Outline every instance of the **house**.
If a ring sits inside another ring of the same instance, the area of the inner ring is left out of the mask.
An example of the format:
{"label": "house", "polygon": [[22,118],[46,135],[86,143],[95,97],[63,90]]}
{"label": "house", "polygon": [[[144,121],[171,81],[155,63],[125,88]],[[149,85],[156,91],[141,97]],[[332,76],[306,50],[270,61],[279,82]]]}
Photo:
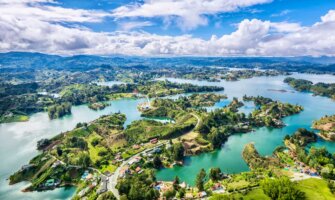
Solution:
{"label": "house", "polygon": [[62,164],[61,161],[58,160],[54,162],[51,167],[54,168],[55,168]]}
{"label": "house", "polygon": [[139,149],[140,149],[141,146],[137,144],[135,144],[135,146],[134,144],[132,148],[136,150]]}
{"label": "house", "polygon": [[203,198],[207,196],[207,193],[204,191],[200,192],[199,191],[198,196],[199,198]]}
{"label": "house", "polygon": [[99,189],[97,190],[97,194],[101,194],[107,191],[108,190],[107,186],[108,180],[106,176],[101,176],[101,181]]}
{"label": "house", "polygon": [[141,171],[141,167],[138,166],[135,170],[137,174],[138,173]]}
{"label": "house", "polygon": [[151,145],[152,144],[156,144],[158,142],[158,138],[154,138],[150,140]]}
{"label": "house", "polygon": [[178,185],[182,188],[186,188],[186,186],[187,186],[185,182],[182,182],[182,183]]}
{"label": "house", "polygon": [[29,169],[35,166],[34,164],[25,164],[27,165],[23,165],[21,168],[21,171],[24,171]]}
{"label": "house", "polygon": [[186,193],[185,198],[188,199],[194,199],[193,196],[193,194],[191,193]]}
{"label": "house", "polygon": [[120,175],[118,176],[123,177],[124,177],[126,173],[127,174],[131,174],[130,173],[129,167],[126,166],[120,170]]}
{"label": "house", "polygon": [[90,180],[94,177],[93,176],[91,173],[86,176],[86,180]]}

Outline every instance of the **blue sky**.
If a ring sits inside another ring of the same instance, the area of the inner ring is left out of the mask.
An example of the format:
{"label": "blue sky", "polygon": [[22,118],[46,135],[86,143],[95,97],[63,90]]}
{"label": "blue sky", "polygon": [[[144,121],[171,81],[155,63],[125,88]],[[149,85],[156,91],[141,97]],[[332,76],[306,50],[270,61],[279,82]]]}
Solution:
{"label": "blue sky", "polygon": [[[331,8],[335,8],[335,1],[331,0],[275,0],[271,2],[248,7],[235,11],[227,13],[217,13],[214,15],[208,15],[208,25],[204,26],[200,26],[191,30],[181,30],[177,25],[173,24],[168,27],[164,27],[163,19],[159,18],[153,18],[149,19],[140,17],[136,20],[152,22],[152,26],[146,27],[141,27],[140,30],[160,34],[178,35],[183,34],[191,34],[198,37],[205,38],[210,38],[213,34],[220,35],[230,33],[235,30],[235,26],[244,19],[252,19],[269,20],[275,22],[279,22],[283,21],[299,23],[304,26],[309,26],[320,20],[320,16],[321,16],[328,12]],[[63,7],[72,8],[86,9],[110,11],[118,7],[136,2],[137,1],[125,0],[116,0],[112,1],[108,0],[59,0]],[[116,21],[112,18],[107,18],[101,23],[87,23],[86,26],[96,31],[115,31],[119,29],[118,23],[132,21],[131,19],[127,19]]]}
{"label": "blue sky", "polygon": [[335,56],[335,49],[334,29],[335,23],[335,1],[331,0],[173,0],[144,0],[140,1],[128,0],[1,0],[0,6],[0,51],[34,51],[57,54],[95,54],[102,55],[117,54],[159,56],[164,55],[168,56],[189,55],[214,56]]}

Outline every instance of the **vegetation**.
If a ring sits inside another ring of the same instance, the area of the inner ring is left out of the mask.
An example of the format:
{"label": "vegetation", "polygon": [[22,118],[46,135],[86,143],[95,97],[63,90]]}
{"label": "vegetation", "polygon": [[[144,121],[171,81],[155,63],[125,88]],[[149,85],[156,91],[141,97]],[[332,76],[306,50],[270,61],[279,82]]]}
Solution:
{"label": "vegetation", "polygon": [[289,180],[286,176],[281,178],[275,179],[265,179],[261,181],[261,186],[265,194],[268,196],[273,200],[279,200],[277,199],[284,200],[302,200],[306,199],[306,197],[305,193],[298,189],[297,185]]}
{"label": "vegetation", "polygon": [[320,130],[320,135],[324,138],[328,140],[335,141],[335,115],[331,115],[333,116],[325,116],[320,119],[313,122],[313,126],[311,126],[315,129]]}
{"label": "vegetation", "polygon": [[121,195],[126,195],[127,199],[132,200],[147,200],[158,199],[159,195],[158,191],[151,187],[155,180],[155,178],[152,171],[147,171],[147,172],[128,177],[124,179],[123,179],[118,183],[117,187]]}
{"label": "vegetation", "polygon": [[203,191],[204,189],[204,184],[206,180],[206,173],[204,169],[201,169],[199,173],[196,177],[196,187],[197,187],[199,191]]}
{"label": "vegetation", "polygon": [[335,197],[332,193],[327,185],[327,181],[320,179],[311,178],[309,179],[302,180],[297,182],[297,188],[301,191],[305,193],[306,199],[311,200],[318,199],[323,200],[327,200],[334,199]]}
{"label": "vegetation", "polygon": [[255,97],[250,97],[244,96],[243,99],[244,101],[248,101],[252,100],[259,109],[256,110],[252,112],[252,116],[255,120],[258,125],[261,126],[281,127],[285,125],[284,124],[281,120],[281,118],[301,112],[303,109],[303,107],[298,105],[294,105],[286,103],[282,103],[277,101],[273,101],[272,99],[259,96]]}
{"label": "vegetation", "polygon": [[243,159],[244,159],[251,169],[256,169],[260,168],[269,169],[276,167],[280,167],[281,165],[281,164],[277,158],[271,157],[262,157],[255,148],[254,144],[250,143],[245,146],[243,151],[242,154]]}
{"label": "vegetation", "polygon": [[61,117],[65,115],[71,114],[71,106],[73,106],[69,103],[64,103],[57,105],[53,105],[49,107],[48,108],[48,115],[50,119],[60,118]]}
{"label": "vegetation", "polygon": [[146,95],[150,98],[155,97],[159,97],[184,93],[206,92],[222,91],[225,88],[214,86],[198,86],[190,84],[181,84],[175,83],[168,81],[150,81],[152,82],[148,82],[144,85],[141,84],[137,86],[137,90],[141,93]]}
{"label": "vegetation", "polygon": [[106,107],[110,105],[109,103],[103,102],[97,102],[93,103],[91,103],[87,106],[91,109],[94,110],[102,110]]}
{"label": "vegetation", "polygon": [[319,83],[313,84],[313,82],[307,80],[301,79],[297,79],[289,77],[284,80],[284,82],[289,84],[290,86],[299,91],[304,91],[311,92],[315,95],[317,95],[329,97],[333,99],[335,99],[335,83]]}

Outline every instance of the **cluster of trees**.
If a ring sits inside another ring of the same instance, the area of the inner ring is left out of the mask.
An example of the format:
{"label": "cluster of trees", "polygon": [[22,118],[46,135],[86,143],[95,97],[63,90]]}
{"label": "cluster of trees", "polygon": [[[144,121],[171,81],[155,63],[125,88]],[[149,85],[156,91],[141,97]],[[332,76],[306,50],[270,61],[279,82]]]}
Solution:
{"label": "cluster of trees", "polygon": [[159,197],[159,192],[151,186],[154,182],[155,184],[156,179],[153,171],[146,171],[145,173],[137,174],[132,175],[125,178],[118,182],[117,187],[122,199],[135,200],[149,200],[158,199]]}
{"label": "cluster of trees", "polygon": [[182,144],[183,143],[175,143],[174,145],[173,143],[172,151],[173,159],[177,161],[182,161],[184,158],[184,152],[185,150]]}
{"label": "cluster of trees", "polygon": [[44,138],[44,139],[39,140],[37,143],[37,150],[42,150],[51,144],[51,140],[47,139]]}
{"label": "cluster of trees", "polygon": [[149,81],[151,82],[146,82],[143,84],[137,86],[137,89],[140,93],[148,95],[150,97],[159,97],[177,94],[183,93],[200,92],[209,92],[220,91],[224,89],[223,87],[211,86],[200,86],[189,84],[183,84],[175,83],[168,81]]}
{"label": "cluster of trees", "polygon": [[299,146],[305,146],[310,143],[312,142],[316,142],[317,138],[317,135],[312,131],[310,131],[304,128],[300,128],[291,136],[285,136],[285,140],[289,140],[291,143],[296,144]]}
{"label": "cluster of trees", "polygon": [[7,96],[20,95],[30,93],[36,93],[36,92],[38,88],[39,87],[37,83],[33,82],[32,83],[28,82],[28,83],[17,84],[13,84],[1,82],[0,85],[0,99],[5,97]]}
{"label": "cluster of trees", "polygon": [[246,79],[254,77],[265,76],[274,76],[283,75],[287,75],[290,73],[281,71],[273,70],[268,70],[264,71],[249,69],[247,70],[237,70],[229,71],[229,74],[226,74],[221,77],[223,79],[230,81],[235,81],[241,79]]}
{"label": "cluster of trees", "polygon": [[60,93],[62,102],[70,102],[74,105],[78,105],[91,102],[96,102],[103,101],[107,100],[106,95],[110,93],[111,91],[110,87],[96,85],[94,84],[74,84],[76,85],[71,85],[64,88],[62,90]]}
{"label": "cluster of trees", "polygon": [[257,97],[252,96],[248,96],[244,95],[243,97],[243,101],[253,101],[256,106],[260,106],[265,105],[272,102],[274,101],[270,98],[265,97],[261,96],[255,96]]}
{"label": "cluster of trees", "polygon": [[80,137],[72,136],[74,137],[70,137],[66,139],[66,146],[72,148],[78,148],[82,150],[87,150],[88,146],[87,142],[81,137]]}
{"label": "cluster of trees", "polygon": [[289,84],[290,86],[299,91],[306,91],[311,92],[316,95],[324,96],[329,97],[333,99],[335,99],[335,83],[319,83],[313,84],[313,82],[307,80],[301,79],[297,79],[290,77],[289,77],[285,79],[284,82]]}
{"label": "cluster of trees", "polygon": [[66,115],[71,114],[71,107],[72,107],[71,103],[67,102],[63,103],[54,105],[48,107],[48,115],[50,119],[54,119],[59,118]]}
{"label": "cluster of trees", "polygon": [[251,169],[268,169],[274,167],[278,167],[282,166],[282,165],[279,160],[279,159],[271,157],[262,157],[256,149],[254,144],[252,143],[250,143],[246,145],[245,146],[243,150],[242,155],[243,158],[250,168]]}
{"label": "cluster of trees", "polygon": [[298,189],[297,185],[289,180],[289,178],[285,177],[280,177],[282,178],[277,178],[273,179],[267,178],[261,181],[261,187],[263,190],[263,192],[273,200],[302,200],[306,199],[306,197],[305,193]]}

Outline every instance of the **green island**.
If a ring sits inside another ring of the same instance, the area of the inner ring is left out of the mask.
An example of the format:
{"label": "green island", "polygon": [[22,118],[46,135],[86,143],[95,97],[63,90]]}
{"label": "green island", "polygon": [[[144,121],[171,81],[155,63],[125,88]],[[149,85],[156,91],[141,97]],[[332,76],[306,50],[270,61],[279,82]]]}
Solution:
{"label": "green island", "polygon": [[91,109],[94,110],[102,110],[111,104],[104,102],[96,102],[95,103],[91,103],[87,106]]}
{"label": "green island", "polygon": [[[10,177],[10,185],[23,181],[28,181],[32,184],[23,191],[47,190],[72,185],[77,187],[77,191],[73,199],[79,199],[84,197],[90,199],[96,199],[106,195],[126,199],[156,199],[160,197],[171,198],[175,196],[182,198],[186,195],[196,197],[204,194],[208,195],[218,180],[223,180],[227,181],[230,176],[222,174],[219,169],[213,169],[212,182],[205,183],[206,175],[202,174],[197,182],[204,185],[196,188],[190,188],[176,180],[172,182],[157,182],[155,178],[155,170],[184,164],[184,157],[214,150],[220,147],[230,135],[237,133],[246,133],[257,127],[281,127],[284,123],[277,123],[284,117],[298,113],[303,110],[301,106],[282,103],[268,98],[260,97],[243,97],[247,101],[253,101],[258,107],[248,116],[239,112],[239,108],[243,106],[243,102],[234,97],[230,104],[222,108],[209,111],[205,108],[227,98],[225,95],[210,93],[201,93],[178,97],[177,99],[157,98],[146,104],[145,108],[140,109],[143,117],[148,117],[148,119],[135,120],[128,126],[124,127],[126,116],[120,113],[103,116],[89,123],[78,123],[75,129],[65,132],[50,139],[45,138],[38,142],[37,147],[42,152]],[[282,166],[274,159],[269,162],[267,158],[262,158],[252,146],[247,146],[243,155],[248,155],[252,157],[243,156],[252,169],[264,168],[270,166]],[[172,122],[163,123],[149,118],[162,117],[173,119]],[[196,88],[197,91],[208,90],[208,86],[202,89]],[[193,86],[183,92],[194,91]],[[251,188],[260,184],[253,183]],[[138,91],[144,91],[140,86]],[[157,84],[162,85],[159,81]]]}
{"label": "green island", "polygon": [[28,115],[41,111],[48,111],[49,117],[51,119],[59,118],[65,115],[71,114],[71,106],[74,105],[88,104],[89,107],[94,110],[102,109],[108,105],[105,101],[109,100],[113,100],[121,98],[140,98],[144,96],[150,97],[160,97],[177,94],[197,92],[210,92],[223,90],[223,87],[209,86],[199,86],[188,84],[179,84],[166,81],[148,81],[136,84],[128,84],[114,85],[110,87],[106,86],[102,86],[95,84],[73,84],[60,88],[53,88],[50,93],[38,92],[38,90],[43,90],[48,87],[51,87],[49,81],[47,86],[35,84],[23,84],[19,87],[27,87],[32,89],[21,91],[27,94],[14,94],[14,92],[8,91],[14,84],[2,84],[3,90],[7,91],[0,100],[1,104],[0,111],[0,118],[2,123],[20,121],[26,121],[29,119]]}
{"label": "green island", "polygon": [[315,95],[324,96],[334,99],[335,99],[335,83],[322,83],[322,82],[314,84],[310,81],[302,79],[297,79],[290,77],[289,77],[285,79],[284,82],[289,84],[290,86],[299,91],[304,91],[311,92]]}
{"label": "green island", "polygon": [[319,130],[321,130],[320,131],[319,135],[323,138],[327,140],[334,141],[335,141],[335,115],[331,115],[333,116],[325,116],[320,119],[313,122],[312,128]]}

